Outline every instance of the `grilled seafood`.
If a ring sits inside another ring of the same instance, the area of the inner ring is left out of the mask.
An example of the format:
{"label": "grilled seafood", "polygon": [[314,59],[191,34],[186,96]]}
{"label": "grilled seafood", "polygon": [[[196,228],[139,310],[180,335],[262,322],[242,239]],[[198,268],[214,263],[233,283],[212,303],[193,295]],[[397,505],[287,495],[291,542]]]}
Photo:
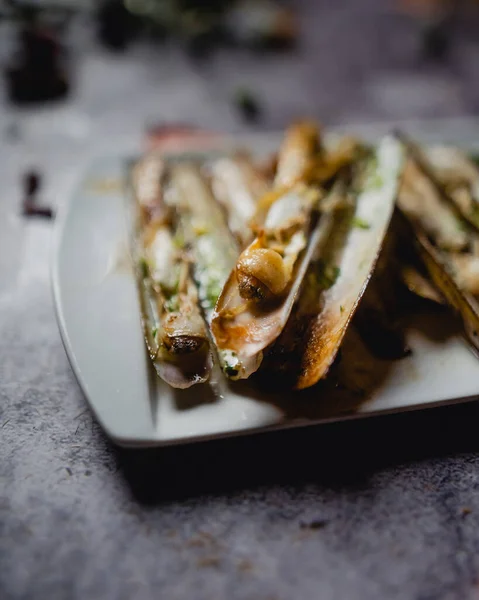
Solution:
{"label": "grilled seafood", "polygon": [[228,368],[228,376],[232,378],[246,378],[259,367],[262,359],[262,351],[278,336],[285,324],[295,300],[319,235],[315,226],[315,215],[321,195],[318,189],[301,182],[295,182],[295,177],[313,158],[319,144],[317,129],[315,139],[310,126],[303,128],[294,128],[288,132],[279,157],[276,181],[292,185],[269,205],[259,235],[241,254],[227,281],[216,306],[212,322],[212,331],[218,348],[234,357],[234,368]]}
{"label": "grilled seafood", "polygon": [[178,229],[183,238],[184,243],[189,247],[192,255],[192,263],[193,275],[198,288],[199,298],[208,322],[224,283],[239,253],[238,245],[227,227],[222,211],[215,201],[205,179],[198,166],[193,163],[183,163],[172,166],[170,176],[166,202],[176,211],[178,218]]}
{"label": "grilled seafood", "polygon": [[447,194],[452,200],[463,217],[478,230],[479,228],[479,171],[475,163],[463,152],[456,148],[445,146],[435,146],[423,154],[432,172]]}
{"label": "grilled seafood", "polygon": [[332,211],[321,219],[324,227],[329,230],[322,243],[318,245],[315,258],[310,264],[306,278],[306,285],[291,318],[269,357],[269,364],[282,371],[289,384],[299,390],[314,384],[326,375],[335,358],[348,325],[364,292],[377,260],[393,211],[403,159],[403,152],[399,143],[390,137],[382,139],[374,154],[361,165],[354,177],[350,193],[353,197],[352,207]]}
{"label": "grilled seafood", "polygon": [[137,278],[139,285],[144,334],[150,356],[160,377],[174,387],[185,388],[208,379],[212,364],[207,329],[200,311],[197,292],[189,273],[189,265],[182,248],[175,237],[175,226],[170,212],[164,202],[163,193],[163,179],[165,175],[165,164],[160,158],[149,156],[140,161],[133,170],[133,190],[138,210],[138,227],[133,246],[137,261]]}
{"label": "grilled seafood", "polygon": [[235,155],[221,158],[213,162],[210,168],[212,189],[216,199],[221,203],[227,213],[228,226],[239,242],[241,248],[246,247],[254,237],[254,233],[248,225],[255,213],[258,199],[265,195],[268,189],[269,182],[255,166],[250,157],[244,153],[236,153]]}
{"label": "grilled seafood", "polygon": [[393,360],[402,358],[411,355],[411,350],[407,343],[404,329],[401,324],[400,318],[402,314],[402,273],[398,254],[398,247],[401,242],[397,225],[397,220],[394,215],[375,268],[374,273],[361,301],[352,324],[358,331],[362,340],[373,355],[378,358]]}
{"label": "grilled seafood", "polygon": [[[160,377],[174,387],[183,388],[209,379],[214,355],[229,380],[245,379],[260,369],[266,380],[273,378],[295,389],[308,388],[328,375],[351,320],[370,351],[381,358],[396,359],[409,354],[403,333],[394,319],[399,305],[395,296],[399,283],[420,296],[451,307],[461,316],[467,337],[479,352],[479,173],[474,163],[456,148],[423,148],[403,135],[386,136],[373,148],[347,136],[332,144],[328,138],[323,144],[318,127],[310,121],[293,123],[266,173],[243,151],[200,162],[192,158],[166,159],[153,155],[141,159],[131,173],[137,223],[133,247],[145,338],[151,359]],[[412,308],[411,295],[400,295],[407,308]],[[393,226],[389,227],[396,202]]]}
{"label": "grilled seafood", "polygon": [[417,194],[415,198],[417,204],[425,198],[416,191],[428,187],[435,202],[440,201],[445,215],[448,210],[450,219],[456,221],[459,232],[455,239],[461,239],[461,244],[452,244],[444,236],[436,235],[430,225],[436,216],[433,203],[422,209],[421,216],[411,214],[409,201],[404,201],[405,193],[402,187],[398,200],[398,205],[404,215],[409,221],[418,254],[425,266],[432,282],[446,302],[461,316],[467,337],[477,350],[479,346],[477,335],[479,328],[479,306],[475,297],[479,292],[479,268],[478,233],[471,223],[471,219],[465,219],[457,204],[440,182],[436,180],[435,175],[429,164],[423,161],[424,154],[413,145],[402,137],[402,142],[408,154],[408,162],[414,163],[415,168],[413,184]]}

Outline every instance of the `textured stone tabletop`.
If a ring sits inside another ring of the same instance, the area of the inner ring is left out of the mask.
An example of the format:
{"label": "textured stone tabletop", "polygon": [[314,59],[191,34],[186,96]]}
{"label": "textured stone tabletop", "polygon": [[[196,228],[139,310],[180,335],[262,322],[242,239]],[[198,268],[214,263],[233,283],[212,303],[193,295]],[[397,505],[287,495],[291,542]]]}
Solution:
{"label": "textured stone tabletop", "polygon": [[[19,218],[20,174],[32,164],[46,174],[43,198],[60,208],[90,156],[120,147],[138,148],[141,131],[150,120],[189,120],[234,131],[244,128],[228,101],[234,87],[248,82],[263,96],[267,113],[263,127],[276,129],[301,112],[316,115],[329,123],[425,116],[452,117],[474,112],[477,101],[473,65],[478,52],[462,37],[448,62],[430,68],[415,59],[416,30],[400,19],[398,28],[386,25],[390,17],[362,11],[330,11],[310,19],[305,7],[301,15],[305,36],[302,49],[293,55],[265,56],[262,62],[243,53],[223,53],[199,71],[178,49],[166,47],[158,56],[151,50],[135,49],[125,57],[113,57],[91,46],[76,63],[77,91],[72,100],[54,109],[20,112],[5,107],[0,116],[0,406],[0,599],[145,600],[149,599],[360,600],[471,600],[479,597],[479,408],[478,403],[309,429],[151,451],[120,450],[110,444],[91,415],[67,361],[56,325],[48,278],[52,223]],[[350,38],[347,55],[336,44],[347,34]]]}

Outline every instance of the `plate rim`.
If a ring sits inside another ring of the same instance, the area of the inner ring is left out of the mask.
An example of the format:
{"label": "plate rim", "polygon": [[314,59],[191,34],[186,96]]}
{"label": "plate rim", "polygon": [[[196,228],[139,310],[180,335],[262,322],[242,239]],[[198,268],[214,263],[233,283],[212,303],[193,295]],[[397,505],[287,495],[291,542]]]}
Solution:
{"label": "plate rim", "polygon": [[[53,229],[50,253],[50,281],[55,317],[58,325],[61,341],[76,381],[89,408],[111,441],[119,446],[127,448],[142,448],[165,447],[247,436],[305,427],[310,427],[374,417],[378,417],[442,407],[470,402],[479,399],[479,384],[477,394],[391,408],[378,409],[373,412],[364,412],[360,411],[322,418],[318,420],[284,420],[270,425],[209,434],[203,434],[163,440],[153,438],[140,440],[133,437],[117,436],[99,414],[90,398],[88,387],[76,358],[67,327],[61,295],[60,270],[60,251],[73,204],[85,181],[85,176],[97,162],[97,158],[93,157],[82,164],[77,180],[70,190],[67,200],[58,210]],[[271,131],[238,134],[225,133],[219,140],[219,149],[225,151],[241,143],[253,144],[255,140],[263,140],[281,136],[283,132]],[[113,153],[101,156],[105,160],[120,160],[126,163],[138,159],[141,153]],[[387,121],[361,125],[374,131],[375,127],[388,127]],[[166,151],[166,155],[180,155],[185,153],[176,151],[170,152]],[[340,132],[342,128],[330,130],[334,134]],[[479,119],[471,119],[475,124],[479,126]],[[196,150],[199,155],[206,153]],[[473,144],[466,144],[470,149]]]}

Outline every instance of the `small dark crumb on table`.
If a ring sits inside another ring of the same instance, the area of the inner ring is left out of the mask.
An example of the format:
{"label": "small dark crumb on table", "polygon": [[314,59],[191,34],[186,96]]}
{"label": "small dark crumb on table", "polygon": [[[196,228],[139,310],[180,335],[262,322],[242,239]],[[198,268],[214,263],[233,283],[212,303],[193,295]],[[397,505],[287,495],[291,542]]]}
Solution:
{"label": "small dark crumb on table", "polygon": [[220,566],[220,558],[216,556],[206,556],[199,559],[198,558],[197,565],[199,567],[206,567],[216,568]]}
{"label": "small dark crumb on table", "polygon": [[306,529],[317,530],[322,529],[327,526],[328,522],[325,520],[320,519],[316,519],[309,522],[301,522],[300,524],[300,528],[302,529]]}
{"label": "small dark crumb on table", "polygon": [[234,99],[234,103],[244,120],[250,122],[257,121],[261,116],[262,111],[260,102],[255,93],[251,90],[247,88],[240,88],[235,92]]}
{"label": "small dark crumb on table", "polygon": [[246,559],[241,559],[238,564],[238,570],[241,572],[246,573],[250,572],[254,570],[253,564],[250,560]]}

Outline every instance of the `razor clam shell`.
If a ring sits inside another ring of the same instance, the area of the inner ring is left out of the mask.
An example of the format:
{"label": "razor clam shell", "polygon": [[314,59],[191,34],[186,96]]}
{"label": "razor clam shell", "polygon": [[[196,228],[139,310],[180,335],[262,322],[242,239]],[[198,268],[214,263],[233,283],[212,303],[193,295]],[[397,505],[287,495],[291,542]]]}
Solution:
{"label": "razor clam shell", "polygon": [[468,253],[462,254],[450,254],[447,258],[447,262],[451,267],[455,277],[458,286],[466,292],[474,296],[479,296],[479,256]]}
{"label": "razor clam shell", "polygon": [[[135,266],[135,273],[139,295],[142,327],[149,356],[159,377],[174,388],[184,389],[208,380],[212,367],[212,359],[205,325],[204,334],[204,343],[197,351],[173,356],[158,343],[157,338],[161,338],[161,332],[154,336],[153,331],[159,332],[163,331],[163,319],[159,316],[158,303],[162,301],[159,293],[155,290],[149,274],[146,278],[139,265],[148,252],[144,244],[144,228],[149,220],[158,219],[160,223],[152,241],[153,247],[157,241],[162,248],[156,248],[154,254],[159,256],[157,273],[160,277],[169,271],[166,263],[173,255],[166,246],[171,242],[170,230],[166,220],[168,210],[163,201],[161,178],[164,173],[164,161],[155,156],[147,156],[140,160],[134,167],[131,174],[131,187],[136,207],[137,217],[132,242],[132,254]],[[172,343],[177,337],[180,342],[184,342],[185,330],[181,329],[177,336],[169,332]],[[198,312],[195,318],[202,318]]]}
{"label": "razor clam shell", "polygon": [[227,215],[229,229],[234,234],[242,248],[246,247],[254,238],[254,234],[249,225],[255,213],[258,199],[268,191],[269,182],[254,165],[250,156],[238,152],[236,155],[219,158],[210,165],[209,169],[214,196],[224,208]]}
{"label": "razor clam shell", "polygon": [[234,265],[239,254],[238,244],[228,228],[221,207],[217,204],[205,178],[197,164],[187,162],[171,166],[167,201],[177,212],[178,223],[186,243],[191,248],[193,273],[197,286],[201,304],[209,323],[218,296]]}
{"label": "razor clam shell", "polygon": [[[433,284],[439,291],[446,301],[462,319],[465,334],[475,351],[479,352],[479,305],[474,296],[460,287],[465,282],[456,271],[459,265],[454,263],[454,255],[443,248],[437,247],[428,239],[428,230],[424,226],[424,222],[411,219],[406,211],[402,211],[403,216],[409,223],[415,243],[418,254],[424,265]],[[476,232],[469,227],[469,243],[475,244]],[[423,173],[424,177],[435,183],[435,179],[431,171],[426,169]]]}
{"label": "razor clam shell", "polygon": [[[330,234],[318,248],[317,259],[327,258],[327,263],[339,267],[339,275],[330,288],[315,290],[308,282],[309,273],[314,277],[318,264],[316,259],[309,267],[305,288],[283,333],[275,345],[268,362],[272,371],[285,376],[287,382],[297,389],[303,389],[312,386],[326,375],[336,356],[348,326],[372,275],[393,213],[404,152],[398,141],[391,137],[381,139],[375,153],[377,163],[357,197],[353,216],[346,210],[335,211],[322,217],[322,222],[326,218],[330,223]],[[355,227],[355,218],[369,224],[367,229]]]}
{"label": "razor clam shell", "polygon": [[473,296],[461,290],[455,280],[454,274],[450,270],[442,255],[427,239],[421,231],[415,229],[416,243],[419,255],[425,266],[433,283],[441,293],[449,305],[459,314],[462,320],[465,334],[475,351],[479,353],[479,304]]}
{"label": "razor clam shell", "polygon": [[[192,257],[192,269],[203,311],[210,328],[215,305],[226,280],[234,266],[239,253],[238,243],[228,228],[223,211],[216,201],[199,167],[193,163],[182,163],[171,168],[169,190],[166,196],[167,201],[177,212],[180,229],[190,250]],[[227,369],[234,361],[229,353],[216,348],[219,361],[222,368]]]}
{"label": "razor clam shell", "polygon": [[[317,228],[306,244],[306,249],[301,252],[302,256],[295,259],[292,277],[293,282],[285,298],[275,307],[261,314],[261,309],[252,305],[248,306],[246,311],[249,315],[250,328],[247,332],[241,324],[242,348],[230,343],[232,339],[238,341],[230,321],[228,327],[230,334],[224,339],[224,318],[221,312],[227,307],[244,305],[246,301],[239,295],[235,269],[231,271],[216,305],[212,321],[212,331],[217,346],[227,360],[223,363],[224,372],[232,379],[247,378],[258,369],[262,361],[264,348],[274,341],[284,327],[300,288],[307,267],[319,238],[319,232]],[[277,211],[277,206],[283,205],[285,196],[294,197],[297,192],[294,188],[309,169],[314,158],[320,150],[319,130],[313,122],[301,120],[288,128],[278,154],[277,169],[273,188],[260,199],[252,222],[255,226],[272,225]],[[258,237],[249,245],[252,247],[258,244]],[[246,314],[239,315],[243,322]]]}
{"label": "razor clam shell", "polygon": [[449,196],[465,219],[477,229],[479,229],[479,171],[476,164],[460,149],[450,146],[436,146],[427,149],[425,153],[431,169],[440,184],[445,187]]}
{"label": "razor clam shell", "polygon": [[290,126],[287,131],[278,153],[277,169],[272,188],[259,199],[254,217],[251,222],[254,229],[261,228],[272,205],[283,196],[297,183],[304,180],[311,167],[321,151],[321,147],[318,127],[311,121],[301,121]]}
{"label": "razor clam shell", "polygon": [[444,303],[443,299],[431,282],[420,273],[417,269],[410,265],[405,265],[401,267],[401,278],[404,283],[410,292],[426,300],[429,300],[438,304],[442,304]]}
{"label": "razor clam shell", "polygon": [[[295,262],[291,279],[292,283],[285,297],[272,306],[257,307],[254,303],[248,302],[240,297],[235,269],[232,271],[216,306],[212,322],[212,330],[217,346],[226,351],[234,352],[236,373],[230,378],[239,379],[247,378],[260,367],[263,356],[263,350],[273,342],[279,336],[287,321],[300,290],[306,271],[318,245],[327,233],[327,229],[321,219],[314,229],[307,242],[306,248],[301,252]],[[226,310],[238,307],[244,305],[246,310],[231,318],[222,314]],[[268,214],[267,222],[271,213],[279,204],[275,203]],[[276,209],[273,216],[277,218]],[[289,196],[294,192],[290,191]]]}
{"label": "razor clam shell", "polygon": [[388,231],[373,274],[353,319],[352,325],[357,329],[362,340],[373,355],[378,358],[393,360],[402,358],[411,354],[411,350],[406,342],[406,334],[399,321],[400,311],[399,289],[401,284],[399,267],[397,259],[399,239],[393,221]]}
{"label": "razor clam shell", "polygon": [[318,128],[314,122],[306,121],[300,121],[288,128],[285,137],[278,154],[278,158],[277,171],[274,183],[275,187],[290,186],[303,177],[308,169],[311,165],[311,159],[321,150],[320,145]]}
{"label": "razor clam shell", "polygon": [[404,170],[398,201],[398,205],[402,212],[406,214],[410,220],[417,222],[440,247],[454,251],[460,251],[467,247],[468,241],[468,236],[462,224],[462,220],[452,208],[449,202],[443,196],[436,186],[413,157],[408,157]]}

